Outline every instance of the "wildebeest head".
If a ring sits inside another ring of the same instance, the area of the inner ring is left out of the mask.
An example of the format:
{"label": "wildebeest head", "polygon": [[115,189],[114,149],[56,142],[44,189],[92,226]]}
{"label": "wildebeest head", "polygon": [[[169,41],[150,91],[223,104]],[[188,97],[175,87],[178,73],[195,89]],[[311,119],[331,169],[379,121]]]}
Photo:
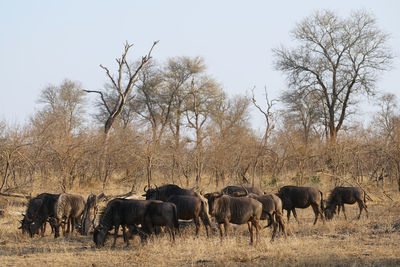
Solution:
{"label": "wildebeest head", "polygon": [[214,203],[216,199],[221,197],[223,195],[217,192],[213,192],[215,193],[208,193],[203,196],[208,200],[209,212],[210,215],[213,215],[214,207]]}
{"label": "wildebeest head", "polygon": [[93,236],[93,240],[95,243],[97,248],[103,247],[104,246],[108,231],[106,230],[104,226],[100,225],[94,229]]}
{"label": "wildebeest head", "polygon": [[156,200],[158,197],[158,188],[155,184],[155,189],[150,187],[146,190],[147,186],[144,187],[145,194],[141,195],[144,197],[146,197],[146,200]]}
{"label": "wildebeest head", "polygon": [[324,214],[326,218],[326,219],[331,220],[333,217],[335,213],[336,215],[336,207],[332,206],[327,206],[324,210]]}
{"label": "wildebeest head", "polygon": [[19,221],[21,223],[20,227],[17,228],[20,229],[21,229],[23,234],[26,233],[30,232],[29,231],[30,224],[34,221],[27,216],[28,215],[22,214],[23,215],[23,219]]}
{"label": "wildebeest head", "polygon": [[42,223],[41,223],[36,220],[32,221],[28,226],[28,231],[30,235],[30,237],[32,237],[39,232],[40,226],[41,228]]}

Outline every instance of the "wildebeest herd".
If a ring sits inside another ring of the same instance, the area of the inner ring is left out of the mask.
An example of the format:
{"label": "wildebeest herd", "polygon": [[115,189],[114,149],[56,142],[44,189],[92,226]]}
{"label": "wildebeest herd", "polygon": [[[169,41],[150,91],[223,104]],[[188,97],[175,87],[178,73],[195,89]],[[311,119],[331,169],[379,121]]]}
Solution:
{"label": "wildebeest herd", "polygon": [[241,186],[228,186],[220,191],[204,194],[193,190],[185,189],[173,184],[169,184],[159,187],[144,189],[143,199],[135,199],[115,198],[108,202],[105,208],[97,213],[97,199],[95,195],[90,194],[86,201],[82,196],[64,193],[60,194],[43,193],[30,200],[20,226],[23,233],[28,233],[32,237],[36,234],[44,235],[47,223],[49,223],[55,238],[60,236],[60,226],[64,236],[71,235],[76,231],[83,235],[87,235],[92,227],[94,244],[98,247],[104,246],[107,236],[114,230],[114,239],[113,246],[115,246],[120,226],[122,230],[122,236],[127,246],[132,235],[138,235],[144,241],[154,234],[158,234],[162,231],[169,232],[171,240],[175,240],[175,236],[179,231],[179,220],[193,220],[198,236],[201,222],[206,230],[207,237],[211,234],[212,222],[210,215],[214,218],[220,233],[221,239],[228,234],[231,223],[239,225],[247,224],[250,236],[250,243],[254,243],[254,231],[256,242],[260,237],[261,225],[260,220],[267,220],[265,227],[273,226],[271,241],[276,237],[277,232],[281,232],[286,238],[287,230],[283,217],[283,210],[287,210],[287,219],[288,223],[292,212],[298,223],[296,208],[304,209],[311,206],[315,214],[314,225],[320,216],[324,224],[326,219],[330,220],[341,208],[346,219],[344,204],[353,204],[357,202],[360,209],[359,218],[363,209],[368,213],[365,199],[367,194],[359,187],[337,187],[332,190],[328,198],[324,201],[322,192],[311,187],[285,186],[279,189],[278,194],[268,194],[256,188]]}

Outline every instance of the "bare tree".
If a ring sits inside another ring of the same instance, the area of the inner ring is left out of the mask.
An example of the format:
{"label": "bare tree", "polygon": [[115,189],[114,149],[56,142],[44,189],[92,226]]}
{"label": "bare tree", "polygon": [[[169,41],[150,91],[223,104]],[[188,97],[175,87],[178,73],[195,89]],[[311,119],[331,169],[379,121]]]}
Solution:
{"label": "bare tree", "polygon": [[170,87],[170,91],[176,90],[173,101],[173,107],[169,123],[169,127],[173,137],[173,144],[171,174],[172,183],[175,183],[175,176],[180,174],[181,166],[181,153],[182,149],[181,138],[184,121],[185,104],[191,84],[190,80],[198,76],[205,71],[204,59],[197,57],[193,58],[185,57],[176,57],[168,59],[167,63],[163,70],[163,75],[167,86]]}
{"label": "bare tree", "polygon": [[252,103],[260,113],[264,116],[265,122],[265,127],[263,136],[260,141],[256,152],[253,161],[253,165],[252,185],[254,188],[255,176],[256,170],[259,159],[266,151],[268,147],[270,138],[274,128],[275,128],[275,115],[273,111],[273,108],[275,100],[269,100],[267,90],[265,86],[264,90],[265,96],[265,100],[266,108],[264,109],[257,103],[254,94],[254,87],[252,90],[252,97],[251,99]]}
{"label": "bare tree", "polygon": [[383,95],[379,98],[377,103],[380,109],[375,116],[374,124],[378,129],[381,134],[385,137],[385,143],[394,138],[395,131],[396,125],[400,118],[398,114],[399,114],[398,106],[396,96],[390,93],[388,93]]}
{"label": "bare tree", "polygon": [[149,51],[147,55],[143,56],[141,60],[137,66],[133,65],[127,61],[127,56],[130,49],[133,45],[126,42],[124,46],[124,50],[120,58],[116,59],[118,67],[117,74],[116,76],[112,75],[107,67],[100,65],[101,68],[105,70],[106,74],[109,79],[111,86],[105,88],[116,92],[118,96],[117,101],[107,102],[103,91],[93,90],[85,90],[85,92],[92,93],[96,93],[100,95],[102,105],[104,106],[107,111],[108,115],[104,125],[104,146],[103,155],[100,164],[100,173],[103,178],[103,189],[106,185],[107,181],[107,176],[105,170],[105,163],[107,154],[109,134],[113,124],[123,110],[126,104],[133,99],[131,95],[133,88],[138,80],[138,76],[143,67],[150,61],[152,50],[159,41],[155,41]]}
{"label": "bare tree", "polygon": [[349,18],[340,18],[333,11],[326,10],[316,12],[298,24],[292,33],[293,38],[300,43],[298,47],[290,50],[284,47],[273,50],[276,57],[275,68],[285,73],[288,78],[289,86],[294,93],[301,91],[306,95],[310,93],[319,95],[327,111],[327,127],[329,131],[329,139],[334,143],[348,113],[349,108],[356,103],[356,96],[364,93],[370,95],[374,93],[378,73],[390,69],[392,58],[391,52],[387,46],[388,35],[382,32],[377,26],[373,16],[363,11],[357,11],[352,13]]}
{"label": "bare tree", "polygon": [[201,179],[204,161],[204,153],[203,142],[206,137],[204,133],[204,128],[216,107],[220,102],[224,100],[224,95],[219,86],[214,80],[207,76],[203,76],[196,80],[192,79],[186,103],[185,113],[189,129],[194,130],[194,148],[196,180],[196,184],[198,185]]}

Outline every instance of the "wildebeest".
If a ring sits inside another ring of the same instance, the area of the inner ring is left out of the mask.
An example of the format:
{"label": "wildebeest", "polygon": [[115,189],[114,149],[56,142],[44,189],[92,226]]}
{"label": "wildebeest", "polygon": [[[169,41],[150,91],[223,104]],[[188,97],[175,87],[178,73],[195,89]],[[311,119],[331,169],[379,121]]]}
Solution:
{"label": "wildebeest", "polygon": [[285,237],[287,236],[285,224],[282,217],[283,216],[282,205],[282,201],[277,195],[273,194],[269,194],[259,195],[251,193],[247,195],[248,197],[255,199],[262,203],[262,213],[260,219],[263,220],[269,219],[269,223],[265,228],[272,224],[273,228],[273,233],[271,239],[272,242],[276,236],[277,228],[284,233]]}
{"label": "wildebeest", "polygon": [[[83,197],[79,195],[70,194],[66,193],[62,193],[59,197],[55,209],[55,233],[54,237],[57,238],[59,235],[59,228],[62,224],[63,235],[70,232],[70,226],[71,228],[71,234],[73,234],[76,225],[80,222],[80,218],[84,210],[85,205],[85,201]],[[67,231],[65,231],[65,224],[67,224]]]}
{"label": "wildebeest", "polygon": [[167,201],[169,197],[173,196],[174,195],[186,195],[197,196],[197,193],[191,190],[185,189],[173,184],[169,184],[159,187],[157,187],[154,189],[151,188],[146,191],[146,186],[144,189],[146,193],[142,195],[147,198],[145,199],[147,200],[158,200]]}
{"label": "wildebeest", "polygon": [[[35,200],[30,201],[28,206],[27,213],[31,215],[25,215],[22,228],[28,231],[31,237],[38,232],[41,227],[44,231],[46,227],[43,227],[50,218],[50,224],[53,230],[54,226],[51,222],[51,218],[54,218],[55,214],[55,208],[57,201],[59,197],[59,194],[42,193],[35,198]],[[29,211],[31,203],[33,205],[31,208],[33,212]],[[44,233],[42,231],[42,236]]]}
{"label": "wildebeest", "polygon": [[175,229],[179,230],[178,218],[177,211],[175,204],[168,202],[156,201],[152,201],[148,206],[144,217],[143,224],[143,228],[147,234],[151,235],[155,231],[155,227],[162,226],[166,226],[172,240],[175,240]]}
{"label": "wildebeest", "polygon": [[366,195],[361,188],[355,187],[335,187],[332,191],[327,201],[327,205],[324,211],[325,215],[327,219],[332,219],[334,214],[336,213],[336,207],[338,207],[338,216],[340,212],[340,208],[342,208],[345,219],[347,220],[344,204],[353,204],[357,202],[359,207],[359,212],[358,219],[360,219],[361,213],[364,208],[368,218],[368,212],[365,199]]}
{"label": "wildebeest", "polygon": [[254,227],[256,230],[256,236],[257,242],[259,239],[259,232],[261,229],[259,222],[262,212],[262,204],[258,201],[254,199],[250,198],[240,197],[238,198],[225,195],[218,193],[209,193],[204,196],[208,199],[209,205],[209,210],[211,215],[215,217],[217,222],[220,233],[221,238],[223,237],[222,224],[224,225],[225,232],[225,236],[229,235],[228,234],[229,226],[230,223],[241,225],[247,223],[250,235],[250,243],[253,243],[253,235]]}
{"label": "wildebeest", "polygon": [[92,194],[90,194],[87,199],[82,216],[82,222],[79,226],[79,230],[80,234],[84,235],[88,235],[90,227],[94,227],[94,220],[96,216],[97,208],[97,199],[96,195]]}
{"label": "wildebeest", "polygon": [[[98,248],[99,247],[104,246],[105,241],[109,231],[114,227],[114,241],[112,246],[115,246],[118,235],[118,231],[120,226],[125,227],[135,226],[141,224],[143,224],[145,215],[147,211],[148,206],[153,202],[160,202],[162,201],[146,200],[133,200],[127,199],[117,198],[110,201],[102,212],[101,212],[99,225],[95,229],[93,235],[93,240]],[[129,245],[129,239],[125,235],[125,231],[123,231],[124,236],[124,240],[127,246]]]}
{"label": "wildebeest", "polygon": [[172,195],[168,200],[168,202],[174,203],[176,206],[178,214],[178,219],[189,220],[193,219],[196,227],[196,237],[199,231],[200,225],[200,218],[205,226],[207,237],[209,234],[209,227],[211,230],[211,225],[210,220],[208,214],[208,204],[199,197],[198,196],[178,195]]}
{"label": "wildebeest", "polygon": [[[29,200],[27,208],[23,218],[20,222],[21,222],[21,227],[20,225],[19,229],[22,229],[22,233],[29,232],[29,229],[30,225],[33,221],[33,220],[37,215],[40,208],[43,203],[43,199],[38,197]],[[46,222],[40,226],[41,233],[42,237],[44,235]]]}
{"label": "wildebeest", "polygon": [[324,223],[325,221],[324,216],[322,211],[323,207],[323,196],[322,192],[314,188],[310,187],[287,186],[283,186],[285,187],[280,188],[278,193],[278,197],[282,200],[283,205],[283,209],[287,210],[287,217],[289,223],[290,215],[291,210],[295,218],[298,223],[299,223],[295,209],[296,208],[301,208],[303,209],[308,207],[311,205],[313,209],[315,216],[314,225],[316,224],[319,214]]}
{"label": "wildebeest", "polygon": [[221,192],[223,194],[232,196],[233,195],[238,197],[239,196],[244,196],[248,193],[253,193],[259,195],[265,194],[264,193],[261,189],[253,187],[246,187],[242,185],[240,186],[228,186],[222,189]]}

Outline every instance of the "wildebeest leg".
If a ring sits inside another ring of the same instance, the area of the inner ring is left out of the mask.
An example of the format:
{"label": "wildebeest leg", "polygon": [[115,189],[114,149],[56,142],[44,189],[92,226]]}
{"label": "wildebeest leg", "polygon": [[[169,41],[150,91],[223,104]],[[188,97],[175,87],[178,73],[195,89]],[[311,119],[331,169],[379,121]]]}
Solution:
{"label": "wildebeest leg", "polygon": [[276,219],[277,223],[278,221],[279,227],[279,231],[283,232],[286,239],[287,237],[287,233],[285,224],[283,219],[281,215],[277,213],[275,213]]}
{"label": "wildebeest leg", "polygon": [[323,214],[321,210],[318,205],[319,204],[314,204],[316,203],[312,204],[312,207],[315,215],[315,219],[313,224],[315,225],[318,219],[318,215],[322,216],[321,217],[321,221],[322,219],[323,223],[325,223]]}
{"label": "wildebeest leg", "polygon": [[293,208],[292,211],[294,217],[298,224],[299,224],[299,222],[297,218],[297,214],[295,208]]}
{"label": "wildebeest leg", "polygon": [[194,219],[196,230],[196,236],[198,236],[200,225],[200,221],[199,217],[195,217]]}
{"label": "wildebeest leg", "polygon": [[46,222],[47,224],[46,220],[43,225],[42,223],[41,230],[41,237],[44,237],[44,234],[46,230]]}
{"label": "wildebeest leg", "polygon": [[247,222],[250,236],[250,244],[253,244],[253,225],[251,221],[250,220]]}
{"label": "wildebeest leg", "polygon": [[362,209],[365,209],[367,218],[368,218],[368,211],[366,205],[362,202],[364,201],[360,200],[358,202],[357,200],[359,207],[360,211],[358,217],[359,220],[362,212]]}
{"label": "wildebeest leg", "polygon": [[130,231],[129,226],[127,231],[126,230],[126,229],[125,225],[120,226],[122,227],[123,239],[126,244],[126,247],[130,246],[129,245],[129,237],[127,232],[128,230],[128,232]]}
{"label": "wildebeest leg", "polygon": [[228,235],[229,228],[230,224],[229,226],[229,221],[227,220],[225,220],[224,225],[225,233],[225,237],[229,236]]}
{"label": "wildebeest leg", "polygon": [[347,220],[347,216],[346,216],[344,204],[340,205],[342,206],[342,210],[345,218],[345,220]]}
{"label": "wildebeest leg", "polygon": [[223,237],[223,235],[222,224],[224,223],[218,223],[218,228],[220,232],[221,241]]}
{"label": "wildebeest leg", "polygon": [[118,236],[119,226],[121,225],[117,224],[115,225],[114,236],[114,241],[112,245],[112,247],[115,247],[117,238]]}
{"label": "wildebeest leg", "polygon": [[278,225],[276,224],[278,224],[275,220],[272,225],[273,227],[273,231],[271,239],[271,243],[273,241],[276,235]]}
{"label": "wildebeest leg", "polygon": [[290,219],[290,214],[291,210],[289,208],[287,211],[287,216],[288,224]]}

